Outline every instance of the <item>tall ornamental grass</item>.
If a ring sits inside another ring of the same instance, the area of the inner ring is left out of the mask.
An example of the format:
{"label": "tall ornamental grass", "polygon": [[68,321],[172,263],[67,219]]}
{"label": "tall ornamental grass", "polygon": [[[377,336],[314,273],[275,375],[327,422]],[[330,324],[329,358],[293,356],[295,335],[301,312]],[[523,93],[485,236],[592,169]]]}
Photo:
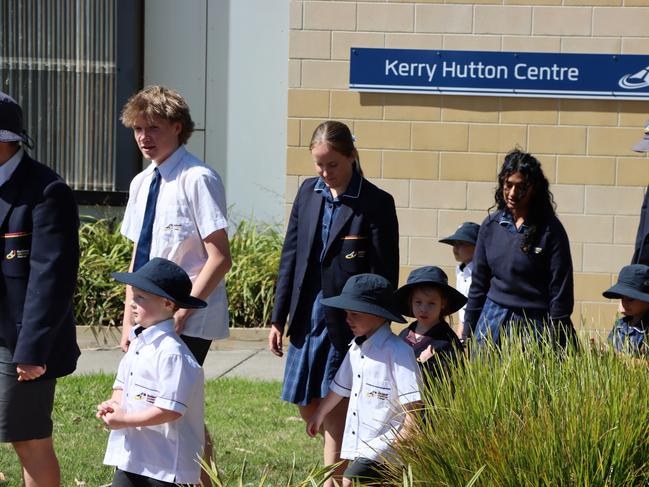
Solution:
{"label": "tall ornamental grass", "polygon": [[273,304],[283,238],[276,226],[259,224],[252,221],[241,221],[237,226],[230,243],[233,265],[226,277],[226,285],[228,297],[230,317],[230,327],[248,327],[269,326]]}
{"label": "tall ornamental grass", "polygon": [[519,340],[504,344],[501,351],[492,349],[464,362],[454,373],[452,382],[445,378],[425,390],[424,419],[418,419],[413,437],[401,444],[400,453],[408,467],[406,476],[399,470],[394,472],[394,485],[429,486],[628,486],[649,485],[649,372],[647,362],[620,356],[609,350],[603,351],[586,348],[578,353],[558,354],[549,347],[526,343],[523,351]]}

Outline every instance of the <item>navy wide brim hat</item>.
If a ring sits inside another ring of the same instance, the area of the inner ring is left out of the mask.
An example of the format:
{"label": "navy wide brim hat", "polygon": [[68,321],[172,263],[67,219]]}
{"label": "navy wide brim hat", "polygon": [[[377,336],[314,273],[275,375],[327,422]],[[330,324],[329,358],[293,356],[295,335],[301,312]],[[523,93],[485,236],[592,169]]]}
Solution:
{"label": "navy wide brim hat", "polygon": [[463,222],[453,234],[449,236],[439,240],[439,242],[451,245],[458,241],[467,242],[474,245],[476,244],[480,225],[472,222]]}
{"label": "navy wide brim hat", "polygon": [[632,149],[636,152],[649,152],[649,121],[647,121],[644,127],[644,137],[638,143],[634,145]]}
{"label": "navy wide brim hat", "polygon": [[26,133],[23,126],[23,114],[20,105],[11,97],[5,93],[0,91],[0,142],[21,142],[31,148],[32,144],[31,140]]}
{"label": "navy wide brim hat", "polygon": [[619,299],[626,297],[646,302],[649,302],[649,266],[640,264],[632,264],[623,267],[620,271],[617,283],[606,291],[602,293],[605,298],[612,299]]}
{"label": "navy wide brim hat", "polygon": [[117,272],[110,274],[115,280],[152,294],[166,298],[173,302],[180,308],[187,308],[192,309],[203,308],[207,306],[206,302],[191,295],[192,285],[191,280],[184,270],[174,263],[166,259],[160,258],[153,258],[135,272]]}
{"label": "navy wide brim hat", "polygon": [[322,304],[330,307],[353,311],[370,314],[384,318],[391,321],[402,323],[406,323],[406,320],[394,310],[395,306],[394,299],[394,289],[388,280],[381,276],[374,274],[359,274],[349,278],[345,284],[340,295],[323,299]]}
{"label": "navy wide brim hat", "polygon": [[407,316],[413,316],[411,308],[410,298],[412,290],[417,286],[426,285],[442,288],[446,297],[447,305],[446,309],[444,310],[446,314],[451,314],[461,309],[466,304],[467,299],[464,295],[448,284],[448,278],[445,272],[440,268],[436,266],[425,266],[414,270],[408,276],[406,284],[398,289],[395,294],[399,312]]}

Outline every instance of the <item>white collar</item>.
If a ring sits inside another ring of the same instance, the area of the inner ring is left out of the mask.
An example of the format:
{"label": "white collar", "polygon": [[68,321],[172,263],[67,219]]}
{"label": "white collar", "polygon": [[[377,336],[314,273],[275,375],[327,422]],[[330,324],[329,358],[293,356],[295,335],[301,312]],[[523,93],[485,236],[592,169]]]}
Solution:
{"label": "white collar", "polygon": [[7,182],[11,177],[22,159],[25,153],[24,149],[21,147],[13,156],[0,166],[0,186]]}
{"label": "white collar", "polygon": [[356,347],[359,348],[368,344],[372,347],[379,348],[382,346],[392,333],[391,330],[389,321],[386,320],[371,336],[360,345],[358,345],[355,338],[351,342],[350,344],[352,348]]}
{"label": "white collar", "polygon": [[171,179],[170,176],[187,153],[187,149],[184,145],[180,145],[172,154],[159,165],[152,161],[150,165],[145,170],[145,174],[151,174],[154,170],[157,167],[163,179],[167,180]]}
{"label": "white collar", "polygon": [[155,324],[143,329],[138,335],[136,331],[143,327],[137,325],[132,328],[129,338],[131,342],[138,338],[142,340],[145,344],[149,344],[166,334],[175,333],[174,320],[171,318]]}

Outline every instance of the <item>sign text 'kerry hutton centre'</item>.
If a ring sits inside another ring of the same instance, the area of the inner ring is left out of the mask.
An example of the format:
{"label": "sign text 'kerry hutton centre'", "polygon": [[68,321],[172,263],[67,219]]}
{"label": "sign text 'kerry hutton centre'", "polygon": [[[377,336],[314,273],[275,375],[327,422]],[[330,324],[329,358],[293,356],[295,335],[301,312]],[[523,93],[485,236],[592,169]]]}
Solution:
{"label": "sign text 'kerry hutton centre'", "polygon": [[448,51],[363,48],[352,48],[350,59],[350,89],[358,91],[424,93],[475,95],[580,98],[627,99],[649,99],[649,56],[639,55],[532,53],[465,51]]}

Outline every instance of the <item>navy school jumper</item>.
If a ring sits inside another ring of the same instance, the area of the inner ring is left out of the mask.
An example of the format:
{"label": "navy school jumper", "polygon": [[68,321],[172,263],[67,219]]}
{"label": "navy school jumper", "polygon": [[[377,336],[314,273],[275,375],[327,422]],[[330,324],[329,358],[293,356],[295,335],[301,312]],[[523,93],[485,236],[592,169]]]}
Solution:
{"label": "navy school jumper", "polygon": [[473,262],[474,266],[465,317],[474,331],[487,297],[499,305],[511,308],[528,309],[547,313],[553,321],[570,317],[574,305],[573,282],[573,270],[568,237],[561,223],[555,215],[550,216],[540,229],[540,237],[528,255],[520,249],[523,234],[511,232],[500,224],[505,214],[502,209],[486,217],[480,228]]}

